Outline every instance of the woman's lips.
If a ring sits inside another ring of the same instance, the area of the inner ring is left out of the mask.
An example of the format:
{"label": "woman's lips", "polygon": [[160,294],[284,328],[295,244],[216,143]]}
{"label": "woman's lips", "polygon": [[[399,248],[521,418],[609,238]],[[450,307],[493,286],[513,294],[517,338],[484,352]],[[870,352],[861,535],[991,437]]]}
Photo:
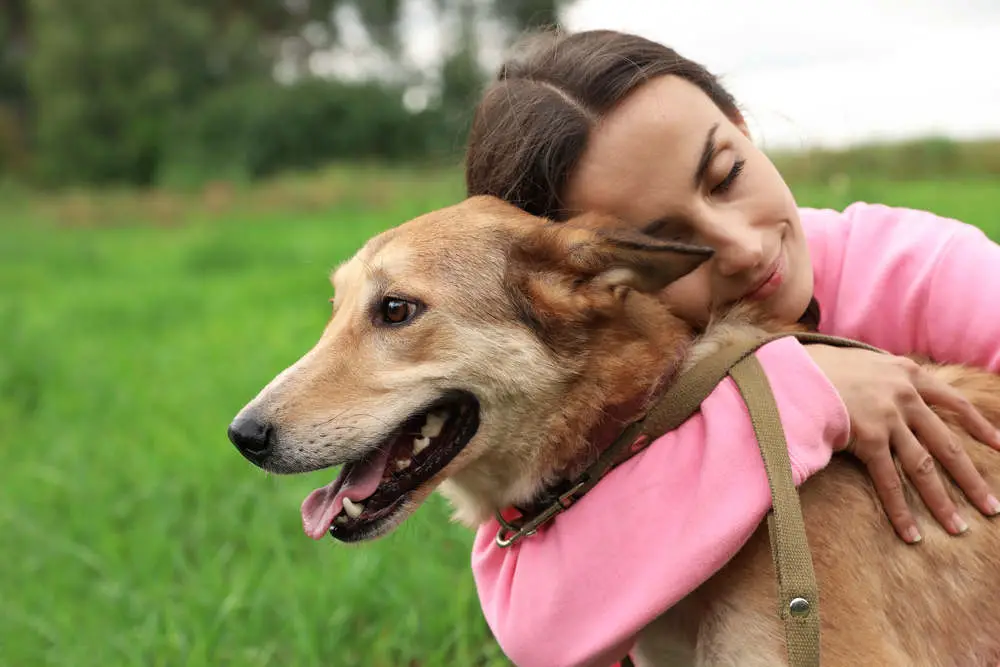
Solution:
{"label": "woman's lips", "polygon": [[785,268],[784,256],[782,252],[778,257],[762,281],[753,289],[745,295],[745,299],[753,301],[760,301],[768,298],[774,294],[783,284]]}

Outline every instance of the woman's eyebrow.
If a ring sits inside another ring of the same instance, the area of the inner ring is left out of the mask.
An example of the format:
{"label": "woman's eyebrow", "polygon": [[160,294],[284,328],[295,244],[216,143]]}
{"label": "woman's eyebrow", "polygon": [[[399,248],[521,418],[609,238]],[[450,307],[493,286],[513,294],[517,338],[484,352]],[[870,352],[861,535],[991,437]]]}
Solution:
{"label": "woman's eyebrow", "polygon": [[669,224],[669,221],[665,218],[660,218],[644,225],[640,230],[640,232],[646,235],[653,236]]}
{"label": "woman's eyebrow", "polygon": [[640,233],[650,236],[656,236],[656,234],[665,230],[669,230],[684,226],[684,222],[671,216],[667,216],[651,221],[639,229]]}
{"label": "woman's eyebrow", "polygon": [[694,186],[697,187],[703,180],[713,157],[716,151],[715,134],[719,127],[719,123],[715,123],[709,130],[704,145],[703,150],[694,177]]}

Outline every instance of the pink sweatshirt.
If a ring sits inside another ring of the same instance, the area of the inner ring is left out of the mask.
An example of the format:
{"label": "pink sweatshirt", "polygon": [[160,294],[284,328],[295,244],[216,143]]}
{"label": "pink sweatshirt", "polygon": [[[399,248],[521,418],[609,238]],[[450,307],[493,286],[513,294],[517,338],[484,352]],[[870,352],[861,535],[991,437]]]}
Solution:
{"label": "pink sweatshirt", "polygon": [[[576,505],[537,534],[505,550],[493,544],[498,525],[492,520],[478,530],[472,556],[473,572],[486,619],[505,653],[520,667],[606,667],[626,655],[639,630],[716,573],[743,546],[771,506],[768,484],[746,409],[732,381],[727,379],[707,398],[698,414],[608,475]],[[922,353],[935,359],[1000,370],[1000,290],[990,287],[1000,284],[1000,249],[975,227],[922,212],[858,203],[843,211],[802,209],[800,214],[814,265],[816,297],[821,307],[820,331],[862,340],[897,354]],[[823,468],[849,435],[849,417],[836,391],[797,341],[785,338],[763,347],[757,355],[770,378],[786,433],[796,484]]]}

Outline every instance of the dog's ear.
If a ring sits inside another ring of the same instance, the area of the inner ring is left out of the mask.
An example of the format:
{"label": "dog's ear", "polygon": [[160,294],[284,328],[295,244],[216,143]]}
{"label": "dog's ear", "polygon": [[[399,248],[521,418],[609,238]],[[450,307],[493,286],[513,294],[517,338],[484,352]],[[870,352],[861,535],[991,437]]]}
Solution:
{"label": "dog's ear", "polygon": [[694,270],[712,255],[712,249],[655,239],[639,232],[611,228],[590,229],[567,223],[540,223],[536,220],[514,240],[508,267],[507,284],[519,318],[551,346],[568,351],[580,349],[589,334],[589,325],[604,318],[615,318],[626,302],[626,298],[631,291],[655,293]]}
{"label": "dog's ear", "polygon": [[657,292],[701,266],[714,253],[711,248],[661,240],[635,231],[597,231],[594,245],[585,243],[574,248],[570,261],[570,267],[579,270],[585,275],[593,275],[594,285],[608,288],[620,295],[624,290],[633,289],[646,293]]}
{"label": "dog's ear", "polygon": [[713,255],[712,248],[662,240],[632,229],[596,226],[592,216],[563,223],[544,223],[527,232],[516,245],[515,252],[525,268],[551,274],[561,274],[572,281],[573,287],[609,292],[620,299],[631,289],[646,293],[657,292],[696,269]]}

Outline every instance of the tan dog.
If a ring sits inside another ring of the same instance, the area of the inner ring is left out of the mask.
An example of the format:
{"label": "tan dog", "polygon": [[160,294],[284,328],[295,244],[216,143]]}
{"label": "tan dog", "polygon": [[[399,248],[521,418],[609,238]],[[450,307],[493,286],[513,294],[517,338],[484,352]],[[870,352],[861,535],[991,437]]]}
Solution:
{"label": "tan dog", "polygon": [[[317,539],[328,533],[346,542],[374,538],[397,527],[437,486],[451,500],[459,520],[474,527],[500,508],[526,503],[548,484],[579,473],[615,434],[600,435],[602,413],[630,418],[684,365],[729,338],[754,333],[750,324],[729,319],[698,338],[656,298],[661,288],[700,265],[711,251],[659,241],[636,233],[592,231],[613,223],[592,216],[562,224],[545,223],[497,200],[477,198],[421,217],[378,236],[336,271],[334,313],[316,347],[262,390],[230,425],[230,436],[249,460],[274,473],[299,473],[345,464],[335,483],[308,496],[302,508],[305,531]],[[976,511],[967,512],[973,530],[959,539],[931,529],[917,548],[903,544],[886,522],[867,476],[849,460],[836,458],[827,469],[802,486],[801,497],[821,593],[824,666],[893,665],[996,665],[1000,656],[1000,615],[987,604],[1000,597],[1000,534]],[[779,622],[768,536],[763,526],[732,562],[698,590],[647,628],[639,641],[640,665],[785,665],[783,628]],[[994,424],[1000,424],[1000,379],[984,372],[949,366],[932,370],[960,388]],[[1000,481],[1000,456],[962,435],[971,457],[990,482]],[[952,489],[957,503],[969,505]]]}

